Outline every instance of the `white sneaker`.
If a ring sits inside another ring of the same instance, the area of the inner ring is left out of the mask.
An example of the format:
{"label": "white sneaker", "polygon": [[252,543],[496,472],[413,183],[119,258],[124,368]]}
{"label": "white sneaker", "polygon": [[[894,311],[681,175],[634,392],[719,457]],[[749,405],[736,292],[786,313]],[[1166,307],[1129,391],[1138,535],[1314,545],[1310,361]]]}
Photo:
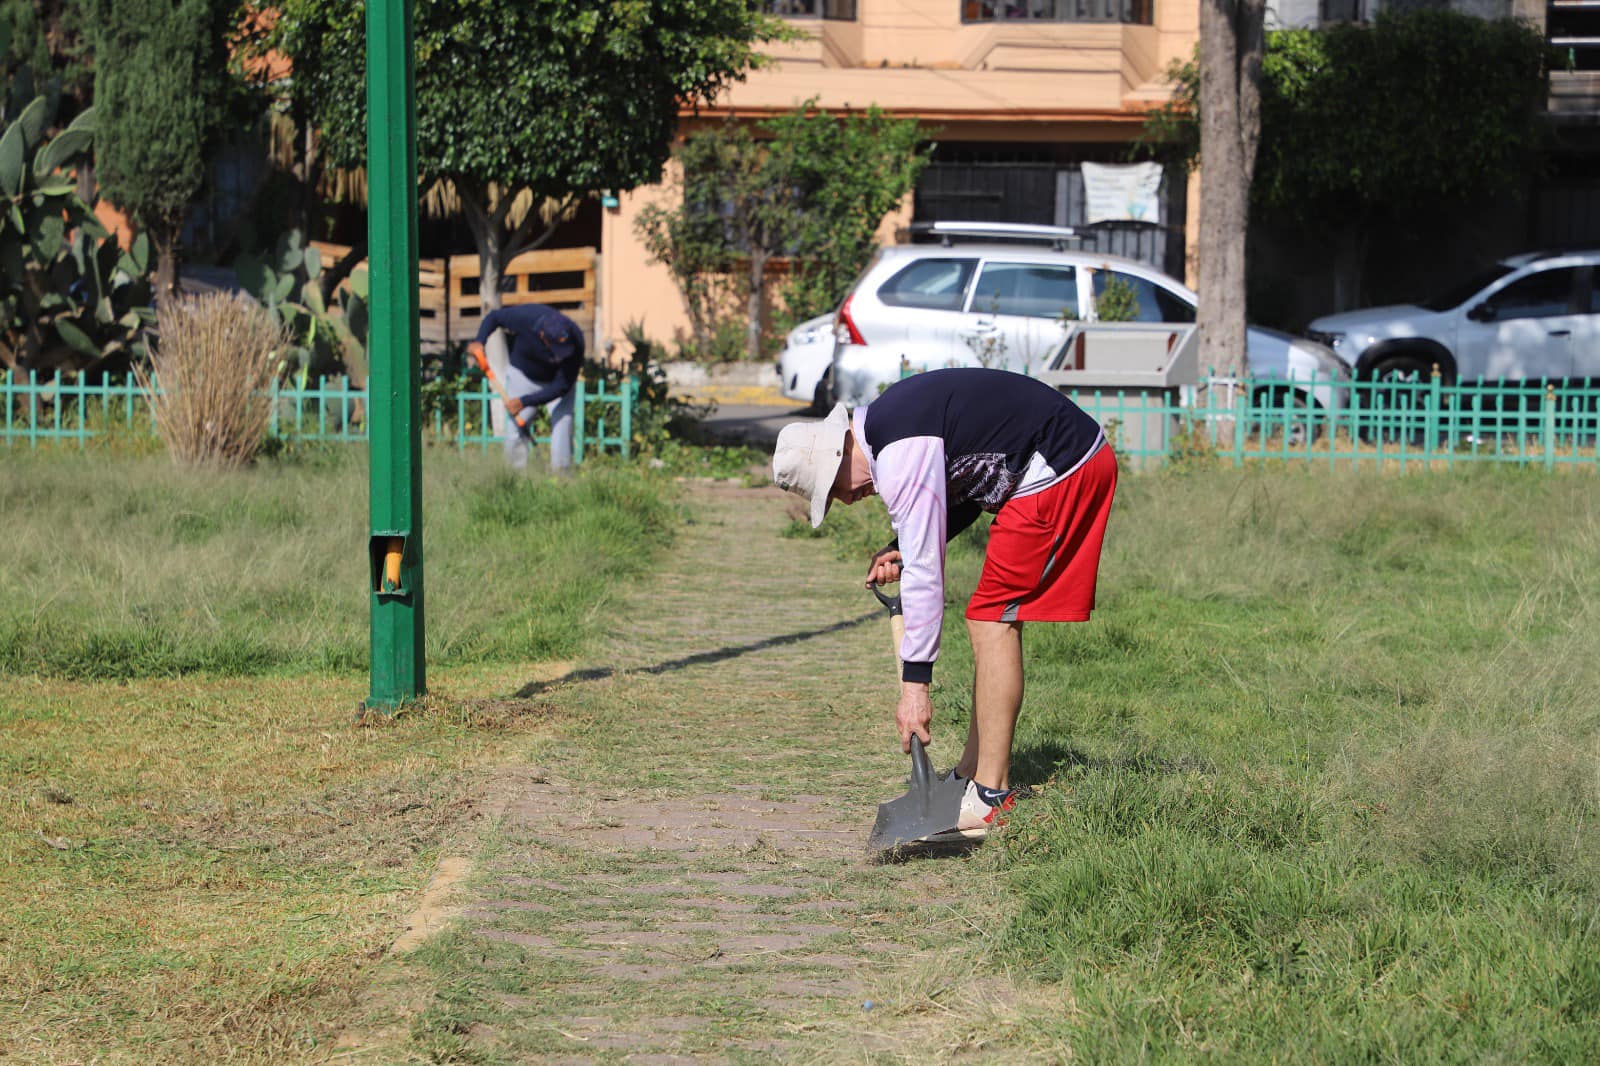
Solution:
{"label": "white sneaker", "polygon": [[1013,809],[1017,796],[1016,790],[1008,791],[999,805],[991,806],[980,797],[975,782],[968,780],[963,796],[957,824],[951,829],[934,834],[927,838],[930,842],[940,842],[981,839],[992,829],[997,829],[1004,825],[1006,813]]}

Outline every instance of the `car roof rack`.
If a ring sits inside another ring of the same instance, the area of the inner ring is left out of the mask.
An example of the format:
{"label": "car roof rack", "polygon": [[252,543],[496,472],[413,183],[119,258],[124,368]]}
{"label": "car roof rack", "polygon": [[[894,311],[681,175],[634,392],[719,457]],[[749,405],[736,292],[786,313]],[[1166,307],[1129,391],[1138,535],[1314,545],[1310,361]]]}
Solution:
{"label": "car roof rack", "polygon": [[1067,242],[1083,240],[1073,228],[1017,223],[970,221],[938,221],[934,222],[913,222],[907,227],[912,242],[928,242],[937,241],[947,247],[960,240],[1046,243],[1059,250],[1064,248]]}

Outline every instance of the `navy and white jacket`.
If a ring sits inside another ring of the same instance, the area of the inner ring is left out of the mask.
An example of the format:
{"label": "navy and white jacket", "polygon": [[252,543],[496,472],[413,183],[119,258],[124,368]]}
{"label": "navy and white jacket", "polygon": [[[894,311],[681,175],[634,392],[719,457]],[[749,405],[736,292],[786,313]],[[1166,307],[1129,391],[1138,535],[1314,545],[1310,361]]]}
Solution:
{"label": "navy and white jacket", "polygon": [[552,308],[538,304],[523,304],[503,307],[486,313],[481,321],[475,342],[480,344],[486,341],[496,328],[506,331],[509,362],[538,387],[534,392],[518,397],[523,406],[535,407],[565,396],[575,385],[582,368],[585,345],[582,332],[569,318]]}
{"label": "navy and white jacket", "polygon": [[906,630],[900,651],[904,680],[929,682],[940,644],[944,606],[945,544],[975,521],[981,511],[998,512],[1007,501],[1040,492],[1073,473],[1104,444],[1104,433],[1092,418],[1049,385],[1012,371],[956,367],[903,378],[851,415],[854,440],[864,448],[875,488],[887,507],[903,558],[900,589]]}

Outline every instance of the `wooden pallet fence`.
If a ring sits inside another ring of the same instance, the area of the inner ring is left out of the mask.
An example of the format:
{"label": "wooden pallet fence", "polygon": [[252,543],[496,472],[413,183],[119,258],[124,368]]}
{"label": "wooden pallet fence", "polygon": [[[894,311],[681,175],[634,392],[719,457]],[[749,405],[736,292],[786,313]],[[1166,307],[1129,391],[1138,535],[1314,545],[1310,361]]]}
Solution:
{"label": "wooden pallet fence", "polygon": [[[507,306],[529,303],[542,303],[562,311],[582,329],[592,357],[594,344],[598,252],[592,247],[565,249],[537,250],[517,256],[508,266],[501,302]],[[465,344],[475,337],[484,311],[479,285],[481,272],[477,255],[467,255],[419,259],[419,317],[421,346],[424,352],[439,352],[453,344]],[[350,246],[314,241],[326,268],[348,254]]]}

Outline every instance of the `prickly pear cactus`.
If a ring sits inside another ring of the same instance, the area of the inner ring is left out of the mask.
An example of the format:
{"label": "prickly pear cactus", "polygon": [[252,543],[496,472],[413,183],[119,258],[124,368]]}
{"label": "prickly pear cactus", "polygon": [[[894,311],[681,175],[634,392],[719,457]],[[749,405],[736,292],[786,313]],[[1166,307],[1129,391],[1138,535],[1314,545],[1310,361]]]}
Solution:
{"label": "prickly pear cactus", "polygon": [[277,320],[288,327],[295,342],[287,354],[285,370],[302,380],[341,372],[362,383],[367,375],[365,273],[360,271],[359,295],[355,276],[339,296],[337,306],[329,308],[321,291],[322,260],[318,249],[304,244],[301,232],[292,229],[278,238],[270,252],[264,255],[244,255],[233,264],[241,286],[270,310]]}
{"label": "prickly pear cactus", "polygon": [[91,206],[76,194],[75,167],[92,146],[95,127],[94,109],[87,109],[56,135],[45,139],[55,112],[53,96],[34,96],[0,131],[0,363],[13,369],[89,368],[142,350],[144,332],[155,320],[150,304],[148,243],[142,235],[124,252],[95,217]]}

